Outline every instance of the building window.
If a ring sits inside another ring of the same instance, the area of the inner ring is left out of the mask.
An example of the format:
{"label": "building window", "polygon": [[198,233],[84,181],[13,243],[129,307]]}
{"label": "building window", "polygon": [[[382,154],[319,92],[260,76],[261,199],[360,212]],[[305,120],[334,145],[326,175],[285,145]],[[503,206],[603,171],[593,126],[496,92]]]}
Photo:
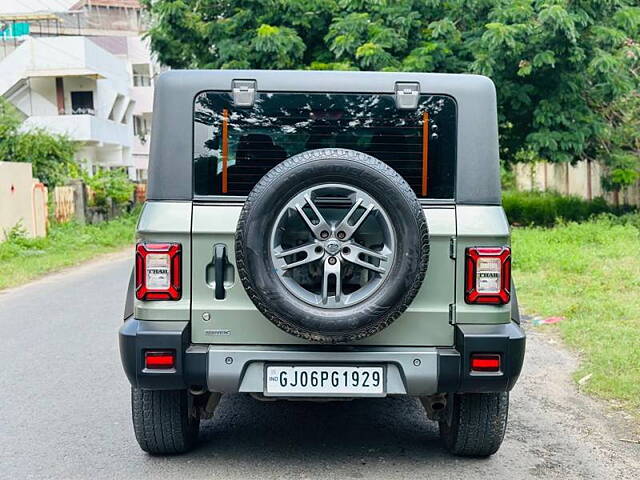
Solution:
{"label": "building window", "polygon": [[147,180],[147,170],[145,169],[136,169],[136,181],[139,182],[146,182]]}
{"label": "building window", "polygon": [[148,134],[149,128],[148,121],[144,116],[138,115],[133,115],[134,123],[134,134],[138,136]]}
{"label": "building window", "polygon": [[76,92],[71,92],[71,96],[72,112],[73,115],[86,115],[84,114],[95,115],[94,107],[93,96],[93,91],[80,91]]}
{"label": "building window", "polygon": [[133,82],[133,86],[140,87],[144,87],[151,86],[150,64],[132,64]]}
{"label": "building window", "polygon": [[129,100],[129,101],[124,114],[121,120],[122,125],[123,124],[130,124],[130,123],[132,116],[132,112],[135,104],[135,100]]}
{"label": "building window", "polygon": [[121,94],[117,94],[116,98],[113,104],[110,112],[108,116],[109,120],[117,121],[116,116],[116,114],[120,111],[122,104],[124,101],[124,96]]}
{"label": "building window", "polygon": [[134,135],[138,136],[143,144],[146,142],[149,133],[150,127],[149,122],[145,116],[139,115],[134,115],[133,118]]}

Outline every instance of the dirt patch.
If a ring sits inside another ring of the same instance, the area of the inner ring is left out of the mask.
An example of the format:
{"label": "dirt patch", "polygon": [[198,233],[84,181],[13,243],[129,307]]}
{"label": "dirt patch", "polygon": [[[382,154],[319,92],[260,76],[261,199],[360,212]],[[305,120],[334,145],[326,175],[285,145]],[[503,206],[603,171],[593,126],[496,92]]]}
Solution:
{"label": "dirt patch", "polygon": [[566,349],[553,334],[545,333],[529,325],[525,325],[528,337],[527,352],[524,370],[520,381],[513,392],[508,439],[522,444],[523,449],[535,455],[538,461],[528,470],[531,476],[543,478],[637,478],[640,470],[640,444],[632,443],[640,439],[640,427],[630,415],[602,401],[586,396],[579,391],[571,376],[578,364],[577,357]]}

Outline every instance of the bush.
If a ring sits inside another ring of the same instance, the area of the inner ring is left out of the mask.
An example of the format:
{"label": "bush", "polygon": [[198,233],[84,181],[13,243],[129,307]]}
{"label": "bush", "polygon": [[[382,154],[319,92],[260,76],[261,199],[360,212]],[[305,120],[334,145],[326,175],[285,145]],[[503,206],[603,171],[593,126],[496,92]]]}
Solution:
{"label": "bush", "polygon": [[134,188],[134,184],[129,179],[126,173],[122,170],[118,169],[112,170],[102,170],[98,172],[92,177],[86,177],[85,180],[88,186],[93,190],[94,194],[93,202],[94,206],[106,206],[108,197],[117,205],[121,205],[126,203],[131,200]]}
{"label": "bush", "polygon": [[618,207],[609,206],[602,197],[597,198],[591,201],[584,200],[576,196],[567,196],[551,192],[531,192],[507,191],[503,194],[503,206],[510,223],[516,225],[554,226],[558,221],[572,222],[581,222],[595,216],[603,214],[620,215],[634,210],[632,206]]}

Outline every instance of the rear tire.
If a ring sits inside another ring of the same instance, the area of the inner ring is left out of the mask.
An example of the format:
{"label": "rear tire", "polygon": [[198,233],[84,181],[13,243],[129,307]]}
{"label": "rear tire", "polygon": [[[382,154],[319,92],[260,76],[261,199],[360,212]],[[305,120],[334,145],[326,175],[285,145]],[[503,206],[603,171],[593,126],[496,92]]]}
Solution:
{"label": "rear tire", "polygon": [[448,451],[456,455],[465,456],[485,457],[496,453],[502,444],[507,424],[509,397],[508,392],[482,393],[454,394],[449,396],[450,408],[448,419],[439,422],[440,435]]}
{"label": "rear tire", "polygon": [[166,390],[144,390],[132,387],[132,414],[135,436],[142,450],[152,454],[175,454],[187,452],[196,445],[199,429],[199,416],[191,414],[189,407],[189,397],[186,390],[178,390],[172,391]]}

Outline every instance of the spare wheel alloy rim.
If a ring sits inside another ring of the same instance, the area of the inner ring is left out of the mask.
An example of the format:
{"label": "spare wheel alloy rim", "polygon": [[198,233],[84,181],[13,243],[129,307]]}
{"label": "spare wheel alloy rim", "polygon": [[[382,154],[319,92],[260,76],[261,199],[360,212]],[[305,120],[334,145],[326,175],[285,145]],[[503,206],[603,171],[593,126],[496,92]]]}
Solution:
{"label": "spare wheel alloy rim", "polygon": [[373,295],[385,281],[394,263],[396,250],[396,233],[388,215],[377,200],[359,188],[350,185],[333,183],[316,185],[300,192],[287,202],[276,217],[270,237],[270,253],[275,272],[288,291],[309,305],[327,309],[345,308],[360,303]]}

